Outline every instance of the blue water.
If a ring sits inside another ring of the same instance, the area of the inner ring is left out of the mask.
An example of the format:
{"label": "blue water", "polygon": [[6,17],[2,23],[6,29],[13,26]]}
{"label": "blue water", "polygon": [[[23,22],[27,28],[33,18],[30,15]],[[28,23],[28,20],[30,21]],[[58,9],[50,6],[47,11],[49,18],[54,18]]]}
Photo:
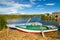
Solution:
{"label": "blue water", "polygon": [[[34,22],[39,22],[43,24],[44,25],[53,25],[57,27],[58,27],[59,31],[60,29],[60,20],[43,20],[39,17],[38,16],[36,17],[32,17],[29,23]],[[22,23],[26,23],[29,18],[16,18],[18,19],[7,20],[7,23],[10,24],[17,24]]]}

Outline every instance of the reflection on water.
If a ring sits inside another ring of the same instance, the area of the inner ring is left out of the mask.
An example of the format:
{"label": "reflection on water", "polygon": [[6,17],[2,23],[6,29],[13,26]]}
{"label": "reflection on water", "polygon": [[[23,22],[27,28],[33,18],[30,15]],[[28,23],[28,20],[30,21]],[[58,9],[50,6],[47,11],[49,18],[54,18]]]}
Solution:
{"label": "reflection on water", "polygon": [[19,18],[15,19],[7,20],[7,23],[10,24],[17,24],[22,23],[26,23],[28,19],[26,18]]}

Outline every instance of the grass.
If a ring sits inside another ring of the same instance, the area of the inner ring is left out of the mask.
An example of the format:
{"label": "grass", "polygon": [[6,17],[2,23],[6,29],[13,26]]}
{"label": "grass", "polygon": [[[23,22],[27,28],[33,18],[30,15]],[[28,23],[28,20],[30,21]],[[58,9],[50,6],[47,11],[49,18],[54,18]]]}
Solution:
{"label": "grass", "polygon": [[45,37],[46,36],[44,39],[41,35],[42,34],[36,34],[26,33],[15,30],[7,29],[3,29],[5,30],[0,31],[0,40],[60,40],[60,38],[55,37],[57,36],[57,32],[45,33]]}

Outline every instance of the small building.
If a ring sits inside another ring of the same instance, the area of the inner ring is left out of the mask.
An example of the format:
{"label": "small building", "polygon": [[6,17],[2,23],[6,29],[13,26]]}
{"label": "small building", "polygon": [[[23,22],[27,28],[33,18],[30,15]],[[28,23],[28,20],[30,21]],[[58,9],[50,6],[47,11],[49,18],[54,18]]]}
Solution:
{"label": "small building", "polygon": [[54,18],[60,19],[60,12],[53,12],[52,15]]}

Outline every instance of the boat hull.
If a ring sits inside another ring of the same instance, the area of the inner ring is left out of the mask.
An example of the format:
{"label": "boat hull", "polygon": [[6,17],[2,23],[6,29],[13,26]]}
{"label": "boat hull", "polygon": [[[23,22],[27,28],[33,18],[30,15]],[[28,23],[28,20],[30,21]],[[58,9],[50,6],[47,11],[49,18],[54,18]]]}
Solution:
{"label": "boat hull", "polygon": [[[41,29],[40,31],[36,30],[30,30],[19,28],[16,29],[19,31],[21,31],[27,33],[42,33]],[[53,32],[55,32],[59,29],[56,29],[52,30],[43,30],[44,33]]]}
{"label": "boat hull", "polygon": [[[58,28],[55,28],[55,29],[45,29],[45,30],[41,30],[42,29],[38,30],[40,27],[38,29],[37,28],[38,26],[37,27],[34,26],[34,27],[33,26],[26,26],[26,29],[25,26],[22,26],[22,28],[19,26],[18,27],[15,24],[9,24],[9,25],[7,25],[10,29],[14,29],[14,30],[17,29],[18,31],[27,32],[27,33],[41,33],[44,32],[47,33],[47,32],[54,32],[58,30]],[[35,28],[35,29],[37,29],[37,30],[33,30],[31,28],[33,28],[33,29]],[[27,27],[29,27],[28,29]],[[25,29],[24,28],[25,28]]]}

